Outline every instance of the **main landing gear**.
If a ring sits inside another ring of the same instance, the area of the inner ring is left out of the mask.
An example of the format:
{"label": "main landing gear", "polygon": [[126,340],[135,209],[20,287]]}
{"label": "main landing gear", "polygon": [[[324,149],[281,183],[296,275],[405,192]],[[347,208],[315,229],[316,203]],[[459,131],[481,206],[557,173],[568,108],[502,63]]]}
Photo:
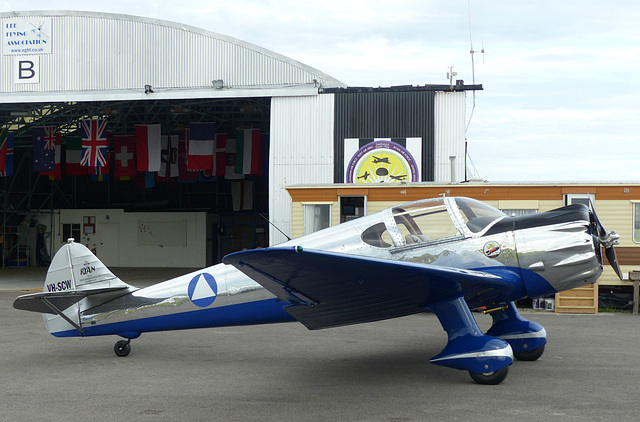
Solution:
{"label": "main landing gear", "polygon": [[509,370],[509,366],[505,366],[505,367],[499,370],[491,372],[485,373],[476,373],[469,371],[469,374],[474,381],[478,384],[485,385],[495,385],[499,384],[507,377]]}
{"label": "main landing gear", "polygon": [[131,339],[126,339],[128,340],[121,340],[115,343],[114,347],[114,351],[117,356],[120,357],[125,357],[129,355],[131,351],[131,347],[130,343]]}
{"label": "main landing gear", "polygon": [[539,324],[535,322],[526,320],[521,317],[514,303],[512,302],[503,307],[491,312],[493,323],[491,328],[487,331],[487,335],[498,337],[508,342],[511,346],[516,359],[522,361],[534,361],[540,358],[544,352],[547,341],[545,329]]}
{"label": "main landing gear", "polygon": [[483,334],[462,296],[457,298],[446,300],[430,305],[448,336],[447,344],[441,353],[431,358],[430,362],[435,364],[468,371],[471,377],[476,383],[486,385],[495,385],[501,383],[508,376],[509,366],[513,361],[513,354],[511,346],[505,340],[492,336]]}
{"label": "main landing gear", "polygon": [[507,376],[514,358],[525,361],[533,361],[539,359],[543,354],[546,342],[546,332],[540,324],[523,319],[512,302],[502,307],[489,311],[493,319],[492,327],[483,335],[462,296],[454,299],[446,300],[430,305],[430,309],[434,311],[448,336],[448,342],[442,352],[431,359],[432,363],[457,369],[467,370],[474,381],[479,384],[488,385],[500,384]]}

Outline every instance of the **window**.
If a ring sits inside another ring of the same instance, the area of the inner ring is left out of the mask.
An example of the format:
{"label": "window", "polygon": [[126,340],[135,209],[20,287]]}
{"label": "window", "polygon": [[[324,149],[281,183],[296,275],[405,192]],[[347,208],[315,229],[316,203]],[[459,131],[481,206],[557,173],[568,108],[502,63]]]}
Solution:
{"label": "window", "polygon": [[81,242],[81,224],[74,224],[64,223],[62,226],[62,231],[63,237],[62,242],[66,242],[70,238],[74,238],[77,242]]}
{"label": "window", "polygon": [[387,248],[392,246],[392,241],[386,227],[385,223],[379,223],[371,227],[370,227],[364,231],[361,237],[364,242],[370,245],[381,248]]}
{"label": "window", "polygon": [[595,194],[588,194],[565,194],[565,205],[582,204],[589,206],[589,200],[595,205]]}
{"label": "window", "polygon": [[537,213],[537,209],[503,209],[502,212],[509,216],[519,217],[520,216],[535,214]]}
{"label": "window", "polygon": [[340,223],[356,219],[365,215],[365,196],[340,196]]}
{"label": "window", "polygon": [[304,204],[304,235],[309,234],[321,230],[330,226],[331,204]]}
{"label": "window", "polygon": [[636,243],[640,243],[640,203],[633,203],[633,242]]}

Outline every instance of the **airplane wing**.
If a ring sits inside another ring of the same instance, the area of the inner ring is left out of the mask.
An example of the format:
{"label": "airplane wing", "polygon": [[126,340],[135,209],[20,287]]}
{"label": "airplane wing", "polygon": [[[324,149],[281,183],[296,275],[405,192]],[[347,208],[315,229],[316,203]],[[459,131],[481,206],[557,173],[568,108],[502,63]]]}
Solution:
{"label": "airplane wing", "polygon": [[479,288],[503,287],[514,282],[492,274],[406,262],[313,250],[305,250],[299,247],[271,248],[243,251],[224,256],[223,262],[234,266],[282,300],[292,304],[284,308],[295,318],[311,330],[380,320],[408,315],[424,311],[428,304],[463,295],[463,286],[475,285]]}

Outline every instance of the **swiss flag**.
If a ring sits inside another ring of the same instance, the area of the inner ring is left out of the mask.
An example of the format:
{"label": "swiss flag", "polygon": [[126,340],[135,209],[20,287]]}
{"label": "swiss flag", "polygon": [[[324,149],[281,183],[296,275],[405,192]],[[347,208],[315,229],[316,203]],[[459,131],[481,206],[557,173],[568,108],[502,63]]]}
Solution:
{"label": "swiss flag", "polygon": [[125,135],[123,136],[114,136],[114,159],[115,163],[114,168],[114,176],[116,180],[131,180],[135,179],[137,173],[135,155],[136,139],[135,135]]}

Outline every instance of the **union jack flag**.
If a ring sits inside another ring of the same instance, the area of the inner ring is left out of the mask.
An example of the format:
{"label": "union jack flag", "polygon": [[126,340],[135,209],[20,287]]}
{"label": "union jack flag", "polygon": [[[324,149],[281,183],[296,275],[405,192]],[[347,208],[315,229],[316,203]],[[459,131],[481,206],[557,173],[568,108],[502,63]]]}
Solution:
{"label": "union jack flag", "polygon": [[56,145],[57,129],[57,127],[53,126],[47,126],[45,127],[44,128],[44,149],[47,150],[54,150]]}
{"label": "union jack flag", "polygon": [[82,153],[81,166],[103,167],[107,165],[107,147],[108,147],[106,126],[107,124],[107,119],[83,119],[81,123]]}

